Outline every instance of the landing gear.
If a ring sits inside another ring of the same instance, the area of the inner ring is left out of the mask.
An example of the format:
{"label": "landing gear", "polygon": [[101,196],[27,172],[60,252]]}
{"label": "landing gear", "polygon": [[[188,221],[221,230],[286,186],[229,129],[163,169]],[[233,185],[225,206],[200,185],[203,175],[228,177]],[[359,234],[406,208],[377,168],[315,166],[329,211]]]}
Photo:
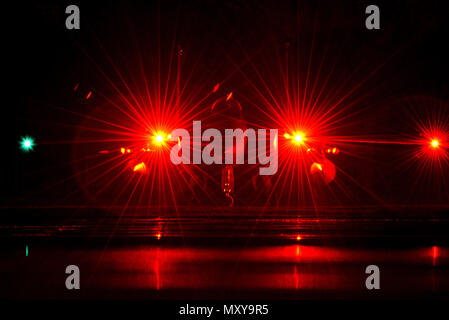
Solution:
{"label": "landing gear", "polygon": [[232,207],[234,203],[234,199],[232,195],[234,191],[234,170],[232,165],[224,165],[226,166],[222,169],[221,182],[221,188],[223,192],[224,192],[226,197],[230,199],[230,203],[229,206]]}

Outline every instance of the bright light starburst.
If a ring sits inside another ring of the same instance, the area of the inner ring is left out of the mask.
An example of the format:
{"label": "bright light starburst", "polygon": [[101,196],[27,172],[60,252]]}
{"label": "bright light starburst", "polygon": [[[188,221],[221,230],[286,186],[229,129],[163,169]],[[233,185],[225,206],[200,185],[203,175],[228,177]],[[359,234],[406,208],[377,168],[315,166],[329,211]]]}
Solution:
{"label": "bright light starburst", "polygon": [[435,139],[431,141],[431,146],[434,148],[438,148],[440,143],[439,142],[437,139]]}
{"label": "bright light starburst", "polygon": [[20,142],[20,148],[24,151],[26,152],[31,151],[33,150],[35,143],[33,138],[26,136],[28,137],[23,137]]}

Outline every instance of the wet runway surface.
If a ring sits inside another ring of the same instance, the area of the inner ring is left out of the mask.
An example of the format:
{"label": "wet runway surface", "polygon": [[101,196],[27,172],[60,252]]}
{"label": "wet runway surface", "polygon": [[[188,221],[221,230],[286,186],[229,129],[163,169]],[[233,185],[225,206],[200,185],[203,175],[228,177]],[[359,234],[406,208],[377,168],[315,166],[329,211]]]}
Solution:
{"label": "wet runway surface", "polygon": [[[368,210],[363,214],[336,218],[334,213],[315,217],[305,212],[298,216],[277,212],[263,218],[257,217],[248,209],[248,215],[234,213],[228,216],[195,214],[182,219],[166,214],[145,217],[135,213],[119,220],[113,215],[100,216],[94,211],[85,209],[73,211],[65,209],[65,215],[60,215],[61,209],[29,209],[16,211],[3,209],[5,223],[1,227],[2,250],[0,267],[3,298],[14,299],[188,299],[192,298],[211,299],[261,298],[278,299],[353,298],[357,299],[449,298],[449,269],[448,222],[443,211],[429,213],[425,218],[411,212],[406,216],[389,214],[390,218]],[[72,264],[80,268],[82,290],[70,291],[65,289],[65,267]],[[379,266],[381,274],[381,290],[366,290],[366,267],[372,264]],[[42,221],[45,214],[45,223],[37,223],[38,218]]]}
{"label": "wet runway surface", "polygon": [[[103,249],[48,247],[30,245],[28,258],[18,247],[1,266],[4,293],[9,298],[41,299],[46,298],[139,298],[152,299],[173,297],[184,298],[282,298],[352,298],[375,297],[379,298],[444,297],[449,293],[449,248],[437,246],[412,248],[381,249],[377,248],[363,249],[298,245],[266,246],[243,248],[238,247],[230,248],[150,245],[127,247],[112,247]],[[65,290],[65,266],[75,264],[80,268],[82,290],[75,292]],[[369,292],[365,287],[365,268],[371,264],[378,265],[381,271],[381,291]]]}

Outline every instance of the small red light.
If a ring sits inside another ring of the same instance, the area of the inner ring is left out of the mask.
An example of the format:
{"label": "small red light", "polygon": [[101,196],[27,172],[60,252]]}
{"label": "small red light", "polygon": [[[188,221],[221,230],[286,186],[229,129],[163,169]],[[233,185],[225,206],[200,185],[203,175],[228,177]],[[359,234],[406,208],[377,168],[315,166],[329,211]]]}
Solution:
{"label": "small red light", "polygon": [[142,162],[134,166],[133,171],[136,172],[145,173],[146,171],[146,166],[144,162]]}

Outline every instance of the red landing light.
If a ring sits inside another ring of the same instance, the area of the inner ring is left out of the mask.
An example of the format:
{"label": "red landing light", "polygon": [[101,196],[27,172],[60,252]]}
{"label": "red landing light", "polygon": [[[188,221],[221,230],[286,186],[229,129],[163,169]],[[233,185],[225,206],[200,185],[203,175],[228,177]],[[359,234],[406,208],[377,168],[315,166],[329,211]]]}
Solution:
{"label": "red landing light", "polygon": [[161,135],[157,135],[155,138],[156,142],[161,143],[162,143],[163,139],[163,136]]}
{"label": "red landing light", "polygon": [[166,133],[162,132],[157,132],[152,136],[153,144],[157,146],[162,146],[164,145],[166,141],[170,140],[171,136],[172,135],[167,135]]}
{"label": "red landing light", "polygon": [[329,154],[337,154],[339,153],[339,149],[335,147],[331,148],[326,149],[326,152]]}
{"label": "red landing light", "polygon": [[435,149],[439,147],[440,145],[440,144],[439,140],[435,139],[430,142],[430,146]]}
{"label": "red landing light", "polygon": [[312,164],[311,168],[311,172],[312,174],[318,172],[322,172],[323,170],[322,165],[320,163],[316,163],[316,162]]}
{"label": "red landing light", "polygon": [[299,145],[303,145],[306,140],[306,138],[303,132],[296,132],[291,135],[287,133],[284,134],[284,138],[291,140],[293,144]]}

